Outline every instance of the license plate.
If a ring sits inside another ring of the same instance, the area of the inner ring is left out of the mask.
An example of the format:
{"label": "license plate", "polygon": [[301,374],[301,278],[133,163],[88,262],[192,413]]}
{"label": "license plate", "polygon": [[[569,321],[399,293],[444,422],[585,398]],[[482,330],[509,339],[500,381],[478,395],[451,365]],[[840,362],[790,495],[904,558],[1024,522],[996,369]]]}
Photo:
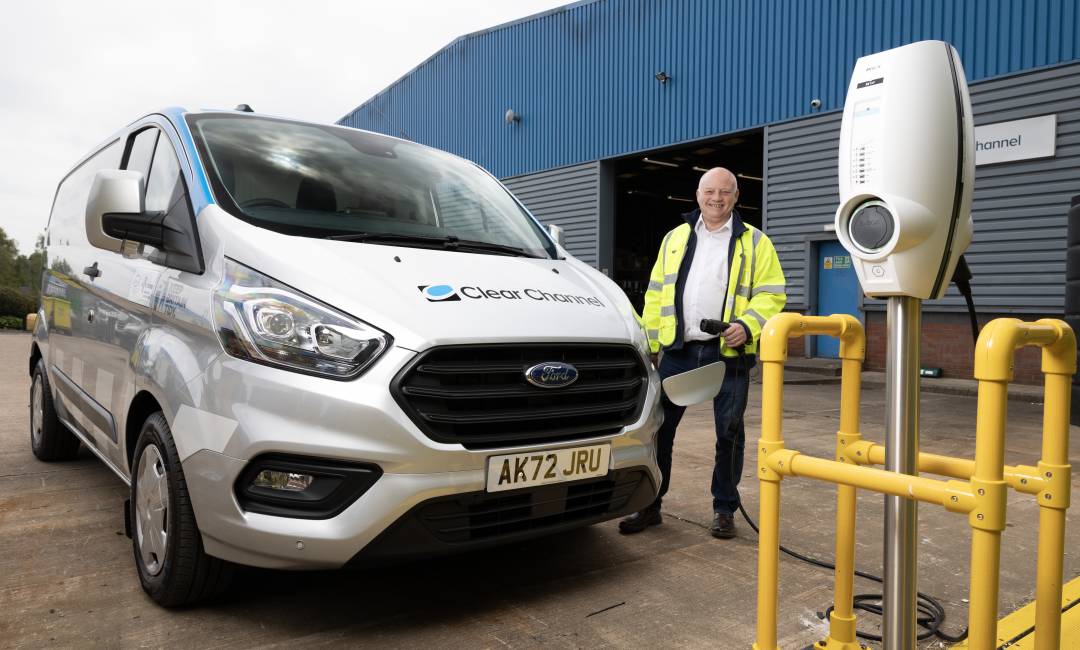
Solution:
{"label": "license plate", "polygon": [[496,492],[602,476],[609,472],[610,445],[601,445],[489,457],[487,475],[487,492]]}

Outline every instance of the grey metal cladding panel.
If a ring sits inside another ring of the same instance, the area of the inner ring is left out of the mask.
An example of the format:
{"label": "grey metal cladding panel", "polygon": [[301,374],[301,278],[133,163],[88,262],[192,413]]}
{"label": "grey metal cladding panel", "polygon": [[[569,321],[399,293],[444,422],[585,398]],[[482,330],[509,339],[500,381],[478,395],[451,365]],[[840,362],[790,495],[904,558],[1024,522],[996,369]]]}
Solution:
{"label": "grey metal cladding panel", "polygon": [[[976,230],[966,256],[974,274],[972,285],[976,306],[980,311],[1059,312],[1063,309],[1066,216],[1071,196],[1080,194],[1080,62],[972,84],[970,88],[976,124],[981,125],[1056,113],[1058,128],[1055,157],[977,167],[972,211]],[[780,259],[788,278],[789,309],[807,309],[805,278],[805,237],[821,233],[831,221],[839,200],[836,176],[841,112],[832,113],[769,126],[766,145],[768,233],[777,246]],[[944,299],[925,303],[925,310],[958,311],[966,308],[962,297],[952,287]],[[880,301],[873,301],[871,309],[881,308]]]}
{"label": "grey metal cladding panel", "polygon": [[567,250],[576,257],[596,267],[598,261],[599,175],[599,162],[590,162],[527,175],[502,179],[503,184],[527,207],[538,220],[545,224],[553,223],[563,228]]}
{"label": "grey metal cladding panel", "polygon": [[807,309],[805,243],[806,235],[822,233],[825,225],[831,223],[839,200],[837,182],[839,132],[842,116],[841,112],[833,112],[770,127],[767,132],[766,161],[768,183],[765,198],[768,218],[767,233],[774,242],[787,282],[787,309]]}
{"label": "grey metal cladding panel", "polygon": [[[1058,130],[1055,157],[977,167],[972,214],[975,225],[975,234],[967,257],[973,271],[972,289],[977,308],[985,312],[987,307],[1023,311],[1056,313],[1063,311],[1066,220],[1070,197],[1080,193],[1080,148],[1075,142],[1076,123],[1080,120],[1080,63],[972,84],[972,103],[977,125],[1053,114],[1057,114]],[[964,302],[953,289],[946,298],[931,304],[960,309]]]}

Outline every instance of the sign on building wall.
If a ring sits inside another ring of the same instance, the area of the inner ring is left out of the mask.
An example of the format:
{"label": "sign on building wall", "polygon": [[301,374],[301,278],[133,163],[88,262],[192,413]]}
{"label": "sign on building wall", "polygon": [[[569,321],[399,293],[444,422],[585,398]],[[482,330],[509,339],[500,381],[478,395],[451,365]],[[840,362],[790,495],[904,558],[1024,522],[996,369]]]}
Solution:
{"label": "sign on building wall", "polygon": [[994,164],[1003,162],[1055,156],[1056,124],[1056,115],[1046,115],[1033,118],[976,126],[974,132],[976,155],[976,165]]}

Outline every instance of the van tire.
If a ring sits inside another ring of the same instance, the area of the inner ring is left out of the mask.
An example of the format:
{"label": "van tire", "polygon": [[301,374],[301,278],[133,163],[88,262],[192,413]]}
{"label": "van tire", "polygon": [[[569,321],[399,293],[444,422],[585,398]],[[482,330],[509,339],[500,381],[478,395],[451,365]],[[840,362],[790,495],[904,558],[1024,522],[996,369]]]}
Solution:
{"label": "van tire", "polygon": [[[206,554],[192,508],[184,474],[168,423],[161,412],[154,412],[144,422],[136,445],[132,463],[129,517],[135,562],[142,589],[158,604],[164,607],[175,607],[193,604],[210,599],[224,592],[231,582],[234,565]],[[164,530],[164,560],[159,560],[156,554],[148,551],[154,546],[148,535],[158,532],[151,526],[157,521],[147,518],[147,513],[161,508],[139,507],[139,493],[140,481],[149,498],[159,494],[160,487],[166,487],[165,508],[160,520]],[[151,558],[150,565],[144,560],[144,547],[147,543],[146,549]],[[139,518],[144,518],[146,532],[139,529]],[[144,473],[144,462],[148,465]]]}
{"label": "van tire", "polygon": [[39,360],[33,371],[30,393],[30,433],[32,453],[40,460],[48,462],[72,460],[78,456],[81,441],[58,419],[55,409],[44,360]]}

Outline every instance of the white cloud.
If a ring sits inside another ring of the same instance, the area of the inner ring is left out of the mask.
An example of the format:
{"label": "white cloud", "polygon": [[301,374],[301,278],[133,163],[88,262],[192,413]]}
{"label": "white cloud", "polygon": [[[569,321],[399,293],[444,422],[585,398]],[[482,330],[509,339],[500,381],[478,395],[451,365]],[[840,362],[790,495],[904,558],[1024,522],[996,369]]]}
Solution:
{"label": "white cloud", "polygon": [[44,227],[58,180],[83,154],[118,128],[148,112],[166,106],[229,108],[247,102],[259,112],[332,123],[459,36],[565,4],[565,0],[518,0],[511,2],[460,0],[307,1],[225,1],[192,0],[182,3],[117,1],[67,2],[39,1],[7,4],[0,26],[0,227],[28,253]]}

